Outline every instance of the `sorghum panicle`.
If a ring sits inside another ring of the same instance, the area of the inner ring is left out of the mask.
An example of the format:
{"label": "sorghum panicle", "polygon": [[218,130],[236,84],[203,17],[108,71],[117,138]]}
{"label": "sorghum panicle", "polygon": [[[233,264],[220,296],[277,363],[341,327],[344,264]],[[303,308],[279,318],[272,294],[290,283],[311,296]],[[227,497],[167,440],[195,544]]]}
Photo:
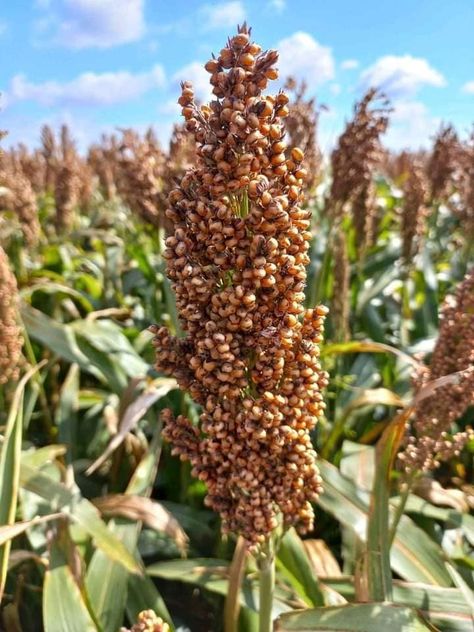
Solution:
{"label": "sorghum panicle", "polygon": [[130,129],[124,132],[119,152],[119,160],[120,170],[118,182],[119,193],[131,210],[145,221],[157,227],[162,224],[164,210],[160,205],[160,194],[163,184],[163,172],[165,157],[156,140],[150,135],[142,139]]}
{"label": "sorghum panicle", "polygon": [[373,239],[373,232],[376,210],[375,190],[373,184],[374,171],[381,162],[384,155],[380,139],[387,129],[389,109],[387,99],[375,89],[371,89],[355,107],[353,119],[347,124],[345,130],[339,139],[338,144],[331,157],[332,175],[333,179],[330,191],[329,212],[338,220],[350,206],[356,233],[358,246],[362,251]]}
{"label": "sorghum panicle", "polygon": [[44,181],[43,190],[47,192],[54,192],[56,179],[57,159],[57,148],[55,136],[53,130],[48,125],[44,125],[41,130],[41,137],[42,149],[41,149],[45,164],[44,173]]}
{"label": "sorghum panicle", "polygon": [[197,143],[197,165],[185,173],[179,186],[170,193],[167,215],[174,224],[174,234],[167,238],[165,256],[185,337],[173,337],[165,327],[154,327],[158,369],[177,378],[181,388],[187,390],[203,410],[197,427],[182,415],[175,419],[169,410],[164,413],[164,433],[173,445],[173,452],[191,462],[193,474],[208,484],[207,504],[220,513],[224,532],[241,533],[251,545],[263,541],[282,519],[285,526],[296,524],[303,532],[313,526],[312,502],[319,495],[321,483],[309,434],[324,408],[321,392],[328,380],[318,361],[326,308],[303,309],[309,234],[309,212],[301,209],[304,179],[303,152],[295,147],[287,159],[283,120],[288,114],[288,97],[283,91],[274,96],[262,95],[269,80],[277,78],[277,51],[264,51],[250,40],[250,30],[244,24],[218,55],[206,64],[216,100],[198,108],[190,82],[183,83],[180,102],[188,131]]}
{"label": "sorghum panicle", "polygon": [[454,207],[453,209],[459,220],[466,241],[474,241],[474,130],[467,143],[464,145],[461,156],[462,164],[462,175],[460,191],[461,193],[461,204]]}
{"label": "sorghum panicle", "polygon": [[29,180],[24,173],[20,163],[14,154],[7,155],[5,154],[0,162],[0,186],[5,187],[5,193],[0,196],[0,204],[13,211],[17,216],[26,245],[32,246],[36,244],[38,240],[40,232],[40,228],[38,216],[38,208],[36,196]]}
{"label": "sorghum panicle", "polygon": [[292,99],[289,105],[289,113],[285,122],[285,127],[289,145],[298,147],[304,151],[305,163],[308,173],[305,183],[308,197],[314,195],[314,191],[321,178],[322,155],[317,142],[317,135],[319,116],[319,112],[316,106],[315,99],[306,97],[307,86],[305,82],[298,83],[294,78],[290,77],[285,84],[285,89],[292,93]]}
{"label": "sorghum panicle", "polygon": [[416,372],[413,379],[415,392],[431,381],[456,372],[463,371],[462,377],[454,384],[448,384],[436,390],[434,394],[420,402],[411,425],[410,435],[404,451],[400,455],[401,462],[407,471],[432,469],[459,452],[472,433],[469,429],[452,436],[448,434],[452,425],[465,411],[467,407],[474,404],[474,267],[459,285],[454,296],[448,296],[442,308],[439,335],[429,364]]}
{"label": "sorghum panicle", "polygon": [[409,161],[409,166],[403,188],[404,192],[403,205],[401,211],[401,217],[402,257],[405,262],[409,262],[415,254],[419,251],[420,243],[426,228],[426,219],[428,215],[429,209],[427,205],[428,197],[428,185],[423,167],[418,161],[413,159]]}
{"label": "sorghum panicle", "polygon": [[18,379],[20,367],[21,353],[23,341],[18,323],[17,307],[18,297],[18,291],[16,279],[10,267],[8,257],[0,246],[0,384],[4,384],[10,381],[14,382]]}
{"label": "sorghum panicle", "polygon": [[435,138],[433,149],[427,168],[428,177],[430,182],[431,193],[432,199],[440,201],[447,202],[453,190],[453,186],[459,174],[460,143],[455,130],[451,125],[442,125]]}
{"label": "sorghum panicle", "polygon": [[140,612],[137,618],[137,623],[134,624],[131,629],[121,628],[121,632],[169,632],[171,627],[160,617],[158,617],[152,609]]}
{"label": "sorghum panicle", "polygon": [[118,141],[114,135],[110,136],[103,135],[100,144],[91,146],[88,153],[87,161],[93,172],[97,176],[102,194],[107,201],[112,200],[116,194],[119,168],[119,146]]}
{"label": "sorghum panicle", "polygon": [[56,210],[56,228],[58,232],[64,232],[70,230],[74,224],[75,212],[77,206],[79,202],[81,190],[81,182],[79,172],[79,162],[74,143],[72,140],[67,126],[62,126],[61,131],[61,137],[60,158],[57,164],[54,187],[54,191]]}
{"label": "sorghum panicle", "polygon": [[15,161],[19,164],[20,168],[24,175],[28,180],[35,193],[39,194],[44,192],[44,184],[46,163],[40,150],[29,151],[25,144],[20,143],[15,150],[11,152],[14,156]]}

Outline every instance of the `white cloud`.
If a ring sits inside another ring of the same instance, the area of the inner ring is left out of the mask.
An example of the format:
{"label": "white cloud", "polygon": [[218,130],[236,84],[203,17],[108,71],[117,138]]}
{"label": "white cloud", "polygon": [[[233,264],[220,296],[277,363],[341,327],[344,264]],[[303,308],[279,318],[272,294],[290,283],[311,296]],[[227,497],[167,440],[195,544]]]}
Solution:
{"label": "white cloud", "polygon": [[285,10],[286,6],[286,0],[269,0],[269,6],[272,10],[273,9],[279,13],[281,13]]}
{"label": "white cloud", "polygon": [[231,0],[231,1],[214,5],[205,5],[202,7],[200,12],[203,25],[206,30],[215,29],[236,27],[237,25],[245,20],[245,10],[241,0]]}
{"label": "white cloud", "polygon": [[212,87],[210,84],[210,75],[204,68],[203,62],[194,61],[178,70],[172,77],[172,86],[173,90],[176,90],[176,100],[180,90],[179,86],[181,81],[191,81],[193,86],[196,98],[202,102],[206,102],[212,99]]}
{"label": "white cloud", "polygon": [[390,124],[385,139],[385,144],[391,148],[399,150],[406,148],[416,149],[429,146],[431,138],[438,128],[441,122],[439,118],[432,116],[425,104],[418,101],[402,100],[395,103],[393,111],[390,118]]}
{"label": "white cloud", "polygon": [[173,116],[174,118],[178,118],[181,113],[181,106],[178,104],[176,99],[170,99],[161,103],[158,107],[158,111],[160,114]]}
{"label": "white cloud", "polygon": [[375,63],[361,74],[361,88],[366,89],[373,87],[379,87],[388,95],[394,97],[409,96],[416,93],[418,89],[426,85],[437,87],[442,87],[446,85],[446,81],[442,74],[432,67],[426,59],[414,57],[410,55],[398,56],[388,55],[378,59]]}
{"label": "white cloud", "polygon": [[329,87],[330,91],[332,95],[337,96],[341,93],[342,89],[340,84],[336,83],[332,83]]}
{"label": "white cloud", "polygon": [[358,68],[359,64],[358,60],[354,59],[348,59],[343,61],[342,61],[340,65],[342,70],[350,70]]}
{"label": "white cloud", "polygon": [[462,88],[462,91],[468,94],[474,94],[474,81],[469,81],[465,83]]}
{"label": "white cloud", "polygon": [[280,76],[283,80],[290,76],[300,80],[305,79],[311,88],[322,84],[334,78],[334,62],[331,49],[320,44],[309,34],[305,32],[299,31],[277,43],[276,47],[279,52],[279,65]]}
{"label": "white cloud", "polygon": [[135,74],[125,71],[99,73],[87,72],[80,75],[68,82],[48,81],[40,83],[31,82],[23,75],[16,75],[12,80],[7,96],[8,101],[35,101],[44,106],[62,106],[69,105],[92,106],[107,106],[131,100],[140,96],[154,88],[163,87],[165,83],[165,74],[162,66],[156,65],[149,71]]}
{"label": "white cloud", "polygon": [[43,3],[43,9],[49,12],[36,23],[42,33],[44,40],[51,39],[56,43],[72,48],[82,48],[91,47],[104,48],[139,40],[145,32],[144,0],[57,0],[53,2]]}

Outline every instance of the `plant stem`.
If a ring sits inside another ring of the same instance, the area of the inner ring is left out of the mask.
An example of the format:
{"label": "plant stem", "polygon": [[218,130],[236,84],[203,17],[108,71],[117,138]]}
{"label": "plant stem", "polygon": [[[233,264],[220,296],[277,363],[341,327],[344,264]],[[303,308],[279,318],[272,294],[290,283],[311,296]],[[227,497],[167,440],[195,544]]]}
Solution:
{"label": "plant stem", "polygon": [[258,560],[260,589],[259,616],[259,632],[272,632],[273,628],[272,610],[273,600],[273,594],[275,582],[275,559],[272,540],[270,535],[263,548],[262,553]]}
{"label": "plant stem", "polygon": [[412,474],[408,478],[405,483],[403,491],[400,497],[400,501],[397,506],[390,526],[388,537],[388,541],[390,548],[392,545],[397,531],[398,525],[403,514],[415,476],[416,475]]}
{"label": "plant stem", "polygon": [[241,535],[237,541],[233,559],[229,569],[229,586],[226,598],[224,612],[224,628],[225,632],[237,632],[240,607],[240,603],[239,598],[242,582],[245,575],[245,567],[247,552],[246,544],[244,539]]}

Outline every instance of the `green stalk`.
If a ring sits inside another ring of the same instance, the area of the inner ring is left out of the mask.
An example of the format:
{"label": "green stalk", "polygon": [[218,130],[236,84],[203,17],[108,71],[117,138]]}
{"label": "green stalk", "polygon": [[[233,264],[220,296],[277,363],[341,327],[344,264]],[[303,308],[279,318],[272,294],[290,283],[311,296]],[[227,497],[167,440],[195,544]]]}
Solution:
{"label": "green stalk", "polygon": [[416,474],[412,473],[408,478],[405,483],[403,491],[400,497],[400,501],[397,506],[390,527],[388,537],[389,546],[391,547],[395,538],[399,522],[404,512],[408,499]]}
{"label": "green stalk", "polygon": [[260,599],[259,604],[259,632],[272,632],[273,628],[272,608],[273,604],[273,595],[275,583],[275,557],[271,535],[267,540],[258,559]]}
{"label": "green stalk", "polygon": [[375,458],[375,473],[369,508],[367,530],[367,576],[368,596],[369,600],[377,602],[392,601],[393,595],[393,589],[390,559],[391,542],[389,538],[389,521],[390,479],[392,467],[402,439],[406,422],[412,412],[410,408],[397,415],[394,419],[386,428],[376,447]]}

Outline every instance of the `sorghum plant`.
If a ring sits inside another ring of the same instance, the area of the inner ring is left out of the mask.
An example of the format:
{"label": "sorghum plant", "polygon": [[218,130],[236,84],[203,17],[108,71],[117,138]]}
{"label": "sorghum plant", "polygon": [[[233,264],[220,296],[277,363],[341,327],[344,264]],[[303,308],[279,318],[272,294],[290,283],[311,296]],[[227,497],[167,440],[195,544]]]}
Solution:
{"label": "sorghum plant", "polygon": [[29,180],[24,173],[21,165],[14,154],[6,155],[0,159],[0,186],[5,187],[5,193],[0,196],[0,204],[14,212],[18,219],[26,245],[32,246],[38,241],[40,230],[38,215],[38,209],[36,196]]}
{"label": "sorghum plant", "polygon": [[118,178],[119,165],[118,154],[119,145],[116,137],[103,135],[101,139],[101,143],[90,147],[88,154],[87,161],[93,172],[97,176],[102,194],[106,200],[110,200],[114,198],[116,193],[116,185]]}
{"label": "sorghum plant", "polygon": [[321,486],[310,434],[324,408],[321,392],[328,380],[319,363],[319,350],[326,308],[303,309],[309,234],[309,211],[301,209],[302,189],[307,170],[302,166],[303,152],[295,147],[287,159],[283,120],[288,113],[288,97],[283,91],[274,96],[262,95],[269,80],[277,78],[277,51],[264,51],[250,40],[250,29],[244,24],[218,55],[206,64],[216,100],[198,108],[190,82],[183,83],[180,101],[188,132],[197,140],[197,166],[187,171],[178,187],[171,191],[167,216],[174,222],[174,234],[167,238],[165,256],[185,337],[177,339],[165,328],[154,327],[158,369],[176,377],[181,388],[187,390],[202,409],[198,427],[181,415],[175,419],[168,409],[164,414],[164,433],[182,459],[190,461],[193,473],[208,485],[207,504],[221,514],[223,531],[241,535],[254,550],[265,547],[279,523],[285,528],[295,524],[302,532],[312,529],[314,513],[311,504],[318,496]]}
{"label": "sorghum plant", "polygon": [[46,192],[53,192],[54,190],[56,178],[56,170],[57,166],[56,161],[57,156],[56,155],[57,149],[55,136],[53,131],[50,126],[44,125],[41,130],[41,143],[42,145],[41,150],[45,165],[44,170],[44,185],[43,187]]}
{"label": "sorghum plant", "polygon": [[339,140],[336,148],[331,155],[332,181],[328,203],[328,211],[337,222],[346,211],[350,211],[356,233],[356,240],[359,250],[364,250],[366,246],[372,242],[376,210],[375,188],[373,182],[374,172],[384,156],[380,138],[387,128],[389,109],[387,99],[375,89],[371,89],[355,107],[353,119],[349,122]]}
{"label": "sorghum plant", "polygon": [[22,346],[23,342],[20,329],[18,323],[17,304],[18,298],[18,291],[16,279],[10,267],[8,257],[0,246],[0,385],[8,382],[17,380],[19,375]]}
{"label": "sorghum plant", "polygon": [[467,243],[472,248],[472,244],[474,240],[474,132],[472,132],[470,137],[463,147],[461,156],[462,166],[462,174],[460,191],[461,193],[461,203],[453,209],[459,220]]}
{"label": "sorghum plant", "polygon": [[126,628],[121,628],[121,632],[169,632],[170,628],[168,624],[164,622],[162,618],[157,616],[153,610],[147,610],[140,612],[137,618],[137,623],[132,626],[130,630]]}
{"label": "sorghum plant", "polygon": [[407,443],[403,452],[399,455],[403,466],[407,472],[426,471],[437,467],[441,461],[445,461],[458,453],[472,434],[470,430],[449,434],[453,423],[464,413],[468,406],[474,404],[474,269],[472,269],[458,286],[454,296],[448,296],[442,308],[439,335],[429,365],[424,366],[415,373],[413,380],[416,393],[428,382],[456,372],[462,372],[456,384],[451,383],[437,389],[434,395],[421,401],[417,408],[409,429]]}
{"label": "sorghum plant", "polygon": [[79,162],[74,143],[67,126],[62,126],[61,131],[61,138],[60,153],[57,166],[54,188],[54,192],[56,208],[56,231],[63,232],[70,230],[74,222],[74,213],[80,199],[81,185]]}
{"label": "sorghum plant", "polygon": [[402,257],[405,262],[409,262],[419,249],[420,243],[426,228],[426,220],[428,213],[427,201],[428,195],[428,185],[422,165],[414,159],[409,160],[406,178],[403,186],[404,194],[403,205],[401,211],[401,217]]}
{"label": "sorghum plant", "polygon": [[286,80],[285,89],[291,92],[293,97],[289,106],[289,113],[285,123],[286,132],[291,146],[297,146],[303,150],[305,158],[305,163],[308,173],[305,183],[309,195],[314,194],[314,190],[321,177],[322,155],[317,140],[317,135],[319,116],[319,111],[316,107],[315,99],[306,97],[307,85],[304,81],[299,84],[294,78],[290,77]]}
{"label": "sorghum plant", "polygon": [[460,147],[459,139],[455,130],[452,125],[442,125],[436,136],[432,153],[427,166],[428,177],[430,181],[431,195],[433,200],[446,202],[453,190],[453,184],[459,169]]}
{"label": "sorghum plant", "polygon": [[164,209],[160,206],[160,194],[163,184],[162,178],[165,156],[159,147],[156,139],[150,136],[140,139],[138,135],[130,130],[124,132],[119,152],[119,162],[120,168],[118,184],[120,194],[131,210],[146,222],[158,228],[162,223]]}

